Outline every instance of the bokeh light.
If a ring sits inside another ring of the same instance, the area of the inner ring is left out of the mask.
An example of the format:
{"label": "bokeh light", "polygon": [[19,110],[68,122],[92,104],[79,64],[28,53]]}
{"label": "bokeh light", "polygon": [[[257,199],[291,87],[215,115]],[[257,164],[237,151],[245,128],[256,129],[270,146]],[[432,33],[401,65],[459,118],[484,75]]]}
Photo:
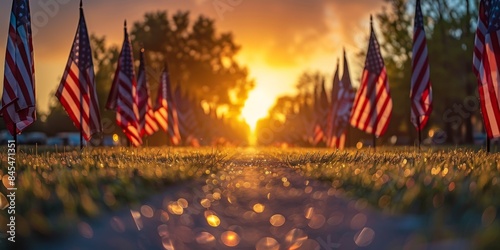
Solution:
{"label": "bokeh light", "polygon": [[208,215],[206,219],[208,224],[213,227],[218,227],[220,224],[220,220],[218,216],[214,215]]}
{"label": "bokeh light", "polygon": [[200,232],[196,237],[196,242],[201,245],[205,245],[210,244],[215,242],[216,238],[211,234],[207,232]]}
{"label": "bokeh light", "polygon": [[284,225],[286,220],[284,216],[280,214],[276,214],[272,216],[271,216],[270,220],[270,224],[276,227],[280,227],[280,226]]}
{"label": "bokeh light", "polygon": [[261,213],[264,212],[265,206],[262,204],[258,203],[253,206],[253,210],[257,213]]}
{"label": "bokeh light", "polygon": [[280,245],[276,239],[270,237],[266,237],[261,239],[257,242],[255,249],[258,250],[278,250],[280,249]]}
{"label": "bokeh light", "polygon": [[236,233],[232,231],[226,231],[221,234],[221,240],[223,244],[229,247],[233,247],[237,246],[240,242],[240,236]]}

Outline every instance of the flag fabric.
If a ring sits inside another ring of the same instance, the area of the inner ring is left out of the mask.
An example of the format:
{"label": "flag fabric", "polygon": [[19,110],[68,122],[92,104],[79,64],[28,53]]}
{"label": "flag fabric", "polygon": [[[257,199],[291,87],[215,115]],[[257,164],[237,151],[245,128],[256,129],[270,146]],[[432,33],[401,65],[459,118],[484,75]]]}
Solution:
{"label": "flag fabric", "polygon": [[159,130],[158,126],[155,119],[151,101],[150,94],[149,84],[147,80],[147,76],[144,52],[144,49],[141,49],[140,54],[140,64],[137,79],[138,110],[139,112],[139,129],[141,137],[148,136],[152,135]]}
{"label": "flag fabric", "polygon": [[334,121],[333,126],[332,136],[330,142],[329,147],[341,149],[345,148],[345,144],[350,115],[352,110],[354,99],[356,94],[353,88],[351,83],[349,69],[345,51],[344,52],[344,59],[343,74],[339,84],[337,103],[333,112],[335,116],[333,120]]}
{"label": "flag fabric", "polygon": [[361,83],[355,99],[351,115],[350,122],[352,126],[361,130],[367,133],[374,134],[377,138],[386,132],[392,113],[393,106],[389,88],[385,65],[380,51],[380,47],[374,32],[372,21],[371,24],[371,32],[365,65],[361,79]]}
{"label": "flag fabric", "polygon": [[28,0],[13,0],[12,9],[10,19],[8,39],[5,59],[4,78],[4,86],[1,104],[0,112],[11,135],[19,134],[36,120],[36,106],[34,66],[31,23],[30,9]]}
{"label": "flag fabric", "polygon": [[331,138],[330,142],[331,143],[327,146],[331,148],[336,148],[341,150],[345,148],[345,143],[347,135],[347,131],[343,131],[340,135],[335,135]]}
{"label": "flag fabric", "polygon": [[331,143],[333,137],[334,129],[334,125],[336,116],[335,112],[337,108],[338,103],[340,83],[339,72],[339,62],[337,59],[337,64],[332,83],[332,86],[330,100],[330,107],[328,113],[327,124],[326,139],[327,145],[328,147]]}
{"label": "flag fabric", "polygon": [[485,4],[489,4],[489,0],[485,1],[481,0],[479,6],[479,12],[476,32],[475,36],[475,40],[473,58],[473,71],[479,83],[479,86],[481,86],[480,70],[483,56],[485,37],[487,30],[488,21],[486,13]]}
{"label": "flag fabric", "polygon": [[161,129],[166,132],[168,131],[168,114],[167,91],[167,81],[169,81],[168,76],[168,70],[165,69],[162,73],[160,79],[160,84],[158,90],[156,106],[155,105],[154,113],[155,119],[160,129]]}
{"label": "flag fabric", "polygon": [[74,124],[81,132],[86,141],[89,141],[94,134],[102,132],[99,107],[97,95],[90,42],[82,7],[80,4],[80,19],[67,64],[60,84],[56,93],[56,96]]}
{"label": "flag fabric", "polygon": [[414,32],[413,41],[411,91],[410,90],[411,110],[411,121],[418,131],[421,131],[427,123],[432,111],[432,90],[430,78],[430,72],[428,60],[428,54],[425,31],[424,29],[422,12],[420,4],[420,0],[417,0],[416,5],[414,25]]}
{"label": "flag fabric", "polygon": [[193,102],[187,98],[187,96],[183,95],[179,83],[175,90],[174,94],[174,98],[177,109],[178,118],[179,124],[179,130],[181,138],[184,140],[184,144],[195,147],[199,147],[200,144],[196,137],[195,133],[197,128],[200,127],[196,119],[196,114],[195,116]]}
{"label": "flag fabric", "polygon": [[323,78],[320,87],[319,97],[315,95],[316,100],[315,105],[315,117],[316,122],[315,126],[314,131],[313,145],[316,146],[325,141],[326,137],[327,123],[329,103],[325,87],[325,82]]}
{"label": "flag fabric", "polygon": [[159,91],[157,99],[157,103],[155,109],[155,118],[159,126],[163,130],[168,133],[169,141],[170,145],[176,146],[181,143],[181,138],[178,125],[179,126],[177,110],[174,103],[173,98],[172,92],[169,72],[167,63],[161,76],[160,83]]}
{"label": "flag fabric", "polygon": [[500,0],[482,0],[480,4],[478,22],[478,26],[476,32],[474,53],[473,62],[473,70],[477,77],[478,81],[478,88],[484,124],[487,135],[489,139],[500,137],[500,77],[499,73],[500,61]]}
{"label": "flag fabric", "polygon": [[140,135],[138,118],[139,116],[138,110],[137,83],[134,68],[134,63],[131,43],[128,35],[126,22],[125,21],[124,30],[124,40],[121,52],[119,58],[117,68],[108,99],[106,108],[116,111],[116,123],[120,126],[132,145],[136,147],[140,146],[143,143]]}

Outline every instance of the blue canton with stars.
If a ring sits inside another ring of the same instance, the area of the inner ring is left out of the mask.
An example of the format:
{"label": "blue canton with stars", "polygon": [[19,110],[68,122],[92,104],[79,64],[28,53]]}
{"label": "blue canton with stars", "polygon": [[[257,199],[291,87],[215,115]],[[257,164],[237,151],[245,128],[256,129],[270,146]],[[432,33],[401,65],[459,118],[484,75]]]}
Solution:
{"label": "blue canton with stars", "polygon": [[366,60],[365,69],[366,69],[370,72],[375,74],[379,74],[382,70],[384,66],[384,64],[380,51],[380,47],[374,32],[373,27],[372,27],[367,57]]}
{"label": "blue canton with stars", "polygon": [[122,49],[123,57],[122,56],[123,61],[121,63],[122,71],[125,75],[131,79],[135,76],[133,65],[132,53],[131,44],[126,27],[125,28],[125,42],[123,46],[123,51]]}
{"label": "blue canton with stars", "polygon": [[92,67],[92,58],[89,38],[85,21],[83,14],[81,14],[79,26],[74,42],[71,56],[74,61],[79,67],[80,70],[84,70],[88,68]]}
{"label": "blue canton with stars", "polygon": [[15,13],[17,14],[16,19],[16,23],[17,27],[21,26],[25,26],[30,27],[30,22],[29,7],[27,3],[27,0],[16,0],[16,6]]}
{"label": "blue canton with stars", "polygon": [[417,0],[416,7],[416,13],[414,27],[415,30],[419,29],[423,29],[423,16],[419,0]]}
{"label": "blue canton with stars", "polygon": [[485,3],[485,7],[486,15],[488,18],[488,32],[494,32],[500,29],[500,0],[486,0]]}

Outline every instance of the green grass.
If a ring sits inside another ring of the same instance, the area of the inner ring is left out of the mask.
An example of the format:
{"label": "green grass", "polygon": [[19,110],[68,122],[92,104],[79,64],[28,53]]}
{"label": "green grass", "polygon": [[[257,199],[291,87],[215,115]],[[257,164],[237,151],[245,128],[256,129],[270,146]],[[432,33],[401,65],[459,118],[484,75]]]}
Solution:
{"label": "green grass", "polygon": [[431,150],[416,151],[412,149],[394,148],[381,148],[375,153],[369,150],[359,151],[354,150],[333,152],[324,150],[292,150],[276,152],[276,157],[281,158],[291,167],[300,169],[305,176],[329,182],[340,193],[349,197],[356,197],[360,203],[366,202],[385,213],[417,216],[423,222],[426,229],[425,236],[431,240],[438,240],[458,238],[471,238],[477,248],[493,246],[500,244],[500,222],[498,218],[500,210],[500,154],[488,154],[467,149]]}
{"label": "green grass", "polygon": [[[464,238],[471,240],[476,248],[484,248],[500,245],[500,209],[500,154],[490,154],[470,149],[428,149],[420,151],[410,148],[381,148],[376,152],[365,150],[334,151],[323,149],[261,149],[253,153],[261,152],[278,166],[287,166],[295,169],[306,177],[327,182],[343,196],[355,199],[357,204],[370,204],[372,208],[390,214],[417,217],[421,223],[422,235],[428,241]],[[17,156],[17,194],[16,215],[17,231],[20,236],[29,237],[34,234],[46,237],[58,237],[67,232],[82,219],[93,218],[108,212],[143,201],[152,195],[165,190],[169,185],[215,173],[231,155],[240,151],[234,150],[149,148],[143,149],[108,148],[86,149],[81,153],[77,150],[64,150],[52,148],[38,148],[22,147]],[[0,153],[0,175],[6,178],[7,158],[5,153]],[[0,228],[6,224],[7,215],[5,210],[0,213]],[[2,182],[0,193],[7,194],[6,181]],[[0,148],[0,152],[7,152],[6,148]]]}
{"label": "green grass", "polygon": [[[54,148],[22,148],[17,154],[17,178],[16,183],[18,190],[16,198],[16,220],[18,235],[27,237],[33,233],[47,237],[55,237],[68,231],[81,219],[96,217],[105,212],[115,210],[124,206],[137,203],[173,184],[213,173],[224,160],[228,154],[210,149],[195,150],[159,148],[141,149],[109,148],[87,149],[82,152],[76,150],[59,152]],[[7,154],[0,154],[0,175],[7,179]],[[7,210],[0,212],[0,228],[7,224]],[[0,190],[0,197],[7,193],[8,181],[4,180]],[[7,152],[6,148],[2,148],[0,152]]]}

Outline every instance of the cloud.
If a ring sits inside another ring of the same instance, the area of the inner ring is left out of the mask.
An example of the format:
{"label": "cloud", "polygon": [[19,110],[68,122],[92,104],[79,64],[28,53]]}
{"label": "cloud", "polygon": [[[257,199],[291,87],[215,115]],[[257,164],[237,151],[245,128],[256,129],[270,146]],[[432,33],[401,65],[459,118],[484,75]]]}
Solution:
{"label": "cloud", "polygon": [[277,67],[287,67],[296,66],[310,60],[319,54],[329,53],[340,50],[344,45],[355,47],[359,34],[366,34],[363,23],[367,24],[369,14],[378,11],[383,4],[383,0],[339,0],[335,1],[325,0],[290,0],[284,1],[246,0],[230,11],[225,12],[223,19],[218,19],[218,24],[233,30],[236,35],[237,41],[244,43],[244,50],[250,51],[264,55],[268,64]]}

